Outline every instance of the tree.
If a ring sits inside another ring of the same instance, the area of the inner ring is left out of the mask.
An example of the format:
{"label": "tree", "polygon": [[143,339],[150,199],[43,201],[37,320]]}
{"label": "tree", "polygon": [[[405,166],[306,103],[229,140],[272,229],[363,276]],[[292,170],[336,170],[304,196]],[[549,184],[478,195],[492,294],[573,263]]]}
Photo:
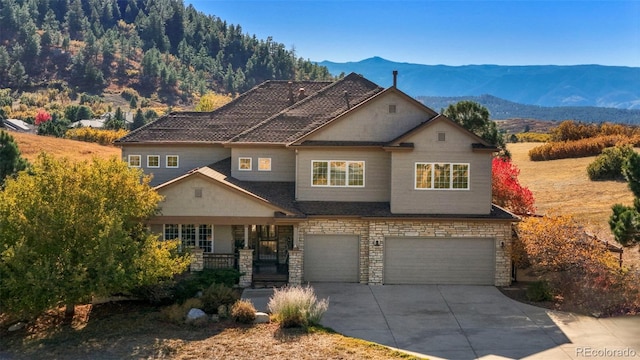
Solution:
{"label": "tree", "polygon": [[622,168],[623,174],[628,183],[630,189],[634,195],[634,206],[627,206],[620,204],[615,204],[612,208],[612,214],[609,220],[609,224],[616,240],[621,244],[625,246],[634,244],[640,241],[640,154],[632,151],[627,157]]}
{"label": "tree", "polygon": [[134,130],[145,125],[144,115],[143,114],[141,110],[142,109],[138,109],[134,117],[133,121],[131,125],[130,130]]}
{"label": "tree", "polygon": [[6,178],[14,175],[23,170],[27,169],[29,165],[27,161],[21,157],[19,149],[12,136],[8,132],[0,131],[0,187],[4,184]]}
{"label": "tree", "polygon": [[520,170],[508,159],[497,157],[492,160],[492,201],[497,205],[503,207],[516,214],[522,215],[535,213],[534,198],[532,192],[527,188],[521,185],[518,180]]}
{"label": "tree", "polygon": [[233,99],[227,95],[217,94],[213,92],[208,92],[202,96],[199,101],[195,108],[195,111],[208,112],[212,111],[226,104]]}
{"label": "tree", "polygon": [[35,125],[38,126],[52,119],[52,117],[50,113],[43,109],[39,109],[36,115],[35,120]]}
{"label": "tree", "polygon": [[126,293],[139,286],[150,285],[185,270],[188,259],[176,254],[177,242],[157,242],[157,236],[149,234],[142,222],[154,214],[161,197],[149,184],[150,178],[137,169],[129,168],[125,163],[114,157],[108,160],[95,159],[91,162],[72,162],[66,159],[55,159],[44,154],[38,158],[30,174],[22,173],[14,180],[7,181],[5,189],[0,193],[0,284],[4,294],[0,298],[0,309],[21,318],[34,317],[48,309],[66,304],[69,315],[76,304],[88,301],[94,296],[106,296],[116,293]]}
{"label": "tree", "polygon": [[485,140],[501,149],[508,158],[509,156],[506,150],[505,141],[502,135],[498,130],[496,123],[490,119],[490,114],[487,108],[475,102],[465,100],[457,103],[449,105],[443,112],[444,115]]}

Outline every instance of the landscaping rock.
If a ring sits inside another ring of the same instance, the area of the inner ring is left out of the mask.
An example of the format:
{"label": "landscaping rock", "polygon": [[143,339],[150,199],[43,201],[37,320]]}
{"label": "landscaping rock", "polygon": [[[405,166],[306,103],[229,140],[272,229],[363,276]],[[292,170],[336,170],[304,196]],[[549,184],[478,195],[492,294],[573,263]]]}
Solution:
{"label": "landscaping rock", "polygon": [[200,309],[195,308],[191,308],[187,314],[185,322],[188,323],[194,323],[201,319],[206,318],[207,314],[203,311]]}
{"label": "landscaping rock", "polygon": [[8,328],[8,331],[11,332],[17,331],[26,327],[27,323],[23,322],[19,322],[12,325]]}
{"label": "landscaping rock", "polygon": [[264,323],[269,323],[270,321],[269,315],[263,312],[256,312],[256,316],[254,322],[255,324]]}

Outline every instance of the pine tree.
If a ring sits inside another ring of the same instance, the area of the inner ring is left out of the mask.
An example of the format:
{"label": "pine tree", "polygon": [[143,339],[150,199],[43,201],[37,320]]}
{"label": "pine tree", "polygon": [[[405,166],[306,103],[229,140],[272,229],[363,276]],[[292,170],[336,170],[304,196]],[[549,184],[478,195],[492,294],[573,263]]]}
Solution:
{"label": "pine tree", "polygon": [[133,122],[131,125],[130,129],[133,130],[134,130],[141,127],[145,125],[144,115],[143,114],[141,110],[142,109],[138,109],[134,117]]}
{"label": "pine tree", "polygon": [[0,186],[4,184],[5,178],[15,175],[18,172],[27,169],[29,164],[25,159],[20,156],[20,152],[17,145],[14,140],[14,139],[8,132],[0,131]]}

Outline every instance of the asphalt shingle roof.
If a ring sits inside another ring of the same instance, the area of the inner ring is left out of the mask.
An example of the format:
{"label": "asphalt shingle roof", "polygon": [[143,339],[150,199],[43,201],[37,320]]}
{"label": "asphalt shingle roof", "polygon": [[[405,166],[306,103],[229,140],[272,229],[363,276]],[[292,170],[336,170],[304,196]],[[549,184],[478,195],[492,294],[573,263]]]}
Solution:
{"label": "asphalt shingle roof", "polygon": [[224,142],[291,106],[291,93],[296,97],[299,89],[303,87],[308,98],[333,83],[325,81],[297,81],[293,82],[283,81],[267,81],[253,88],[227,104],[211,112],[178,112],[169,114],[128,134],[124,137],[116,141],[116,143],[136,143],[140,142],[149,143],[179,142],[190,143],[213,142]]}
{"label": "asphalt shingle roof", "polygon": [[[257,86],[222,107],[211,112],[179,112],[169,114],[130,133],[115,142],[120,144],[127,143],[200,143],[207,142],[222,143],[226,142],[247,143],[289,143],[325,124],[385,89],[359,75],[353,73],[336,82],[300,81],[268,81]],[[302,88],[304,96],[300,96]]]}

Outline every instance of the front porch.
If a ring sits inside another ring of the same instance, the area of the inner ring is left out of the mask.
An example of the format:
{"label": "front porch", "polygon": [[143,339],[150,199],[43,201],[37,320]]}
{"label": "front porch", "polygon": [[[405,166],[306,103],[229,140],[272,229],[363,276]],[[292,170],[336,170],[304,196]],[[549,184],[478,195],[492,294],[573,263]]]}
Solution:
{"label": "front porch", "polygon": [[[190,271],[195,272],[207,269],[220,269],[231,268],[239,270],[242,275],[238,284],[242,287],[268,287],[285,285],[291,282],[289,270],[292,256],[301,257],[300,253],[294,250],[294,243],[297,236],[297,225],[277,225],[273,224],[257,225],[193,224],[153,224],[152,231],[162,233],[165,240],[178,238],[182,241],[183,247],[191,249],[192,257]],[[301,259],[294,259],[294,263],[301,263]]]}

